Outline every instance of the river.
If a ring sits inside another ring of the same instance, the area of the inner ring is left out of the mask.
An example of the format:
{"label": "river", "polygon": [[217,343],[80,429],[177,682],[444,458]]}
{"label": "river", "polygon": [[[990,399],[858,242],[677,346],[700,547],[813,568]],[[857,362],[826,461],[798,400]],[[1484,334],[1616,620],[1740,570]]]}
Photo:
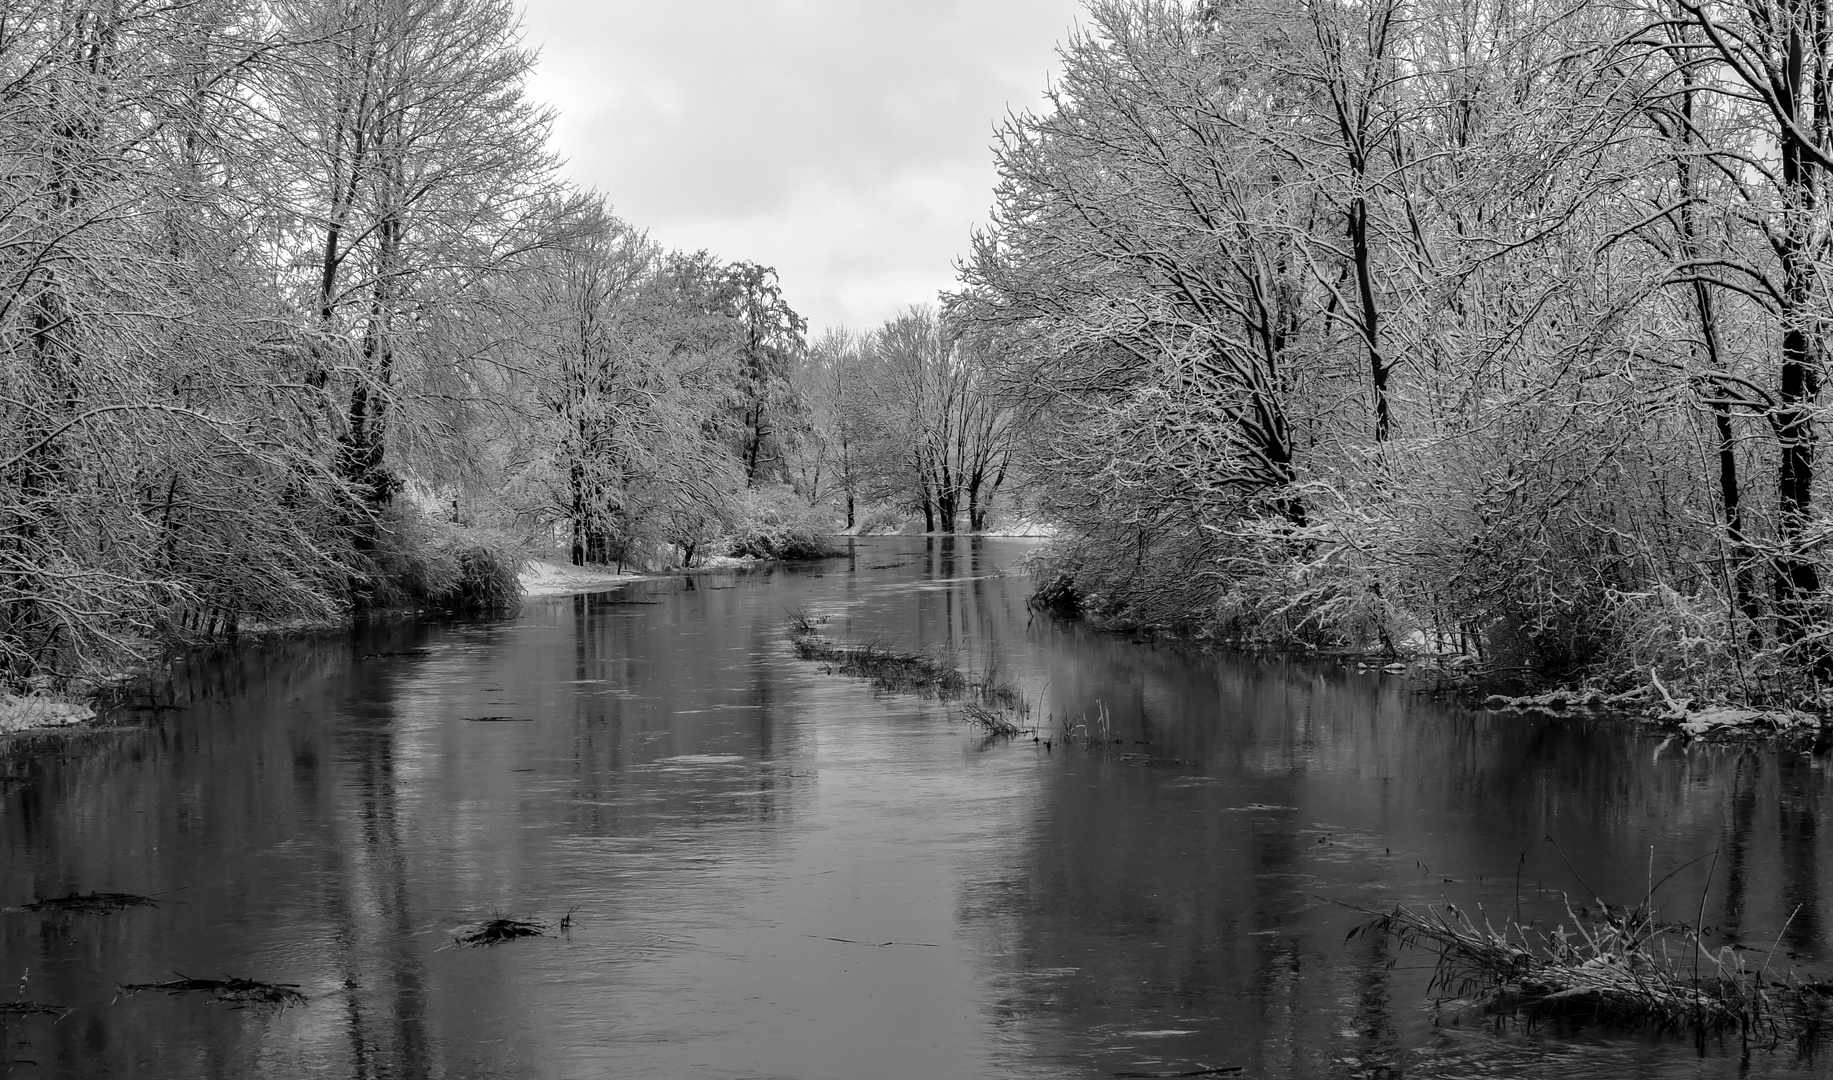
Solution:
{"label": "river", "polygon": [[[1741,1057],[1736,1040],[1696,1048],[1689,1039],[1436,1022],[1426,1002],[1430,960],[1372,935],[1345,938],[1363,917],[1343,905],[1450,902],[1499,917],[1558,919],[1565,893],[1633,902],[1678,865],[1656,900],[1677,920],[1703,916],[1723,934],[1812,969],[1829,954],[1825,758],[1794,752],[1684,745],[1606,722],[1494,714],[1458,708],[1397,677],[1338,665],[1194,656],[1027,614],[1022,540],[891,538],[856,541],[847,557],[814,564],[656,580],[593,596],[530,600],[514,620],[401,624],[186,657],[147,683],[127,729],[0,747],[0,997],[66,1005],[68,1015],[0,1018],[0,1074],[60,1078],[1076,1078],[1242,1066],[1246,1077],[1795,1077],[1822,1073],[1790,1047]],[[792,655],[782,625],[799,608],[836,637],[942,650],[1017,684],[1049,718],[1039,738],[986,743],[937,702],[884,694]],[[304,1006],[236,1010],[203,995],[117,994],[117,986],[176,976],[298,983]],[[36,899],[99,890],[155,895],[159,903],[108,914],[54,915],[17,909]],[[453,948],[454,929],[496,916],[548,923],[550,934],[485,948]],[[1051,739],[1061,719],[1108,716],[1117,742],[1098,754]]]}

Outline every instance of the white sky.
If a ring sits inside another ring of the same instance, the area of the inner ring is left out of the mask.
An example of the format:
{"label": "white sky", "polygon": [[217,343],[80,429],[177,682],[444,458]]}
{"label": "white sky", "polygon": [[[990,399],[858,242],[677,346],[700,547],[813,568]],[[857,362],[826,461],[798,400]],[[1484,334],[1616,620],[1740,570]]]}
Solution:
{"label": "white sky", "polygon": [[994,123],[1009,109],[1036,107],[1056,65],[1055,44],[1066,37],[1080,6],[1071,0],[524,0],[526,41],[542,52],[531,95],[557,108],[556,142],[572,181],[604,192],[616,213],[670,248],[706,249],[724,260],[747,260],[777,267],[788,303],[810,319],[812,335],[836,324],[867,330],[912,303],[930,302],[954,281],[953,261],[966,251],[970,229],[985,220],[995,179],[990,150]]}

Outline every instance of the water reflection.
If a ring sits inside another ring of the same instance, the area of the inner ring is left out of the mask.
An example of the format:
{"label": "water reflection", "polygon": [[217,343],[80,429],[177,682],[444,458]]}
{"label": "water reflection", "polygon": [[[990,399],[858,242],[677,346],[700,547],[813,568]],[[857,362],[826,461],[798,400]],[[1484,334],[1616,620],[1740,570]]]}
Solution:
{"label": "water reflection", "polygon": [[[1821,757],[1675,745],[1601,724],[1468,714],[1421,696],[1408,683],[1331,666],[1215,659],[1115,640],[1028,614],[1013,566],[1029,542],[913,538],[864,541],[822,566],[656,582],[611,594],[535,602],[515,621],[393,626],[187,659],[137,691],[144,727],[0,753],[0,905],[94,888],[161,894],[162,906],[98,918],[0,914],[0,1000],[25,976],[25,997],[74,1007],[67,1019],[11,1018],[0,1031],[8,1075],[60,1077],[1099,1076],[1237,1064],[1256,1077],[1740,1075],[1737,1048],[1433,1025],[1421,960],[1374,938],[1343,939],[1359,916],[1337,904],[1449,901],[1495,914],[1557,920],[1568,892],[1634,900],[1671,869],[1709,852],[1662,887],[1670,910],[1705,913],[1725,940],[1771,944],[1810,960],[1828,954],[1819,817],[1827,782]],[[791,657],[780,627],[795,606],[823,616],[839,637],[942,650],[1016,680],[1054,723],[1107,716],[1115,742],[1102,755],[1036,742],[984,745],[932,702],[883,696]],[[147,995],[114,1001],[116,983],[167,978],[170,971],[299,982],[311,1004],[274,1015]],[[570,933],[486,950],[451,949],[451,928],[493,914],[556,921],[571,911]],[[1816,1065],[1785,1053],[1752,1058],[1753,1076],[1814,1075]]]}

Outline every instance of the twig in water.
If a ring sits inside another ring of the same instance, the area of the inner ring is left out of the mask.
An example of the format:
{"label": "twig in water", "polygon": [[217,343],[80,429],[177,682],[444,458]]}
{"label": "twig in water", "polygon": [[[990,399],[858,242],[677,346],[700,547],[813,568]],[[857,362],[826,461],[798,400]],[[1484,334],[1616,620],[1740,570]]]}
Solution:
{"label": "twig in water", "polygon": [[939,945],[932,943],[902,942],[898,941],[871,942],[845,938],[811,934],[807,934],[809,937],[841,943],[855,944],[878,948],[882,948],[897,945],[938,948]]}

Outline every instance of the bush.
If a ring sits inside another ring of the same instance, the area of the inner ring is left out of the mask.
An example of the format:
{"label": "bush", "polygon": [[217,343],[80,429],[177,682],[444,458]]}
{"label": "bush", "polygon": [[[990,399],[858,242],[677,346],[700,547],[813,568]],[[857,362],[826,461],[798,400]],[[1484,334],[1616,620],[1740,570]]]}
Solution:
{"label": "bush", "polygon": [[911,523],[912,516],[909,510],[891,501],[862,504],[859,508],[853,533],[862,536],[897,534]]}
{"label": "bush", "polygon": [[735,556],[774,560],[809,560],[829,557],[838,554],[830,537],[834,527],[826,512],[810,506],[788,487],[754,489],[744,495],[736,530],[728,542],[728,552]]}
{"label": "bush", "polygon": [[521,546],[497,533],[438,520],[403,499],[393,504],[383,516],[368,582],[367,606],[374,608],[422,608],[459,613],[473,613],[513,607],[520,599]]}
{"label": "bush", "polygon": [[1076,587],[1074,575],[1065,570],[1046,570],[1026,600],[1027,608],[1044,611],[1066,618],[1079,618],[1082,612],[1082,598]]}

